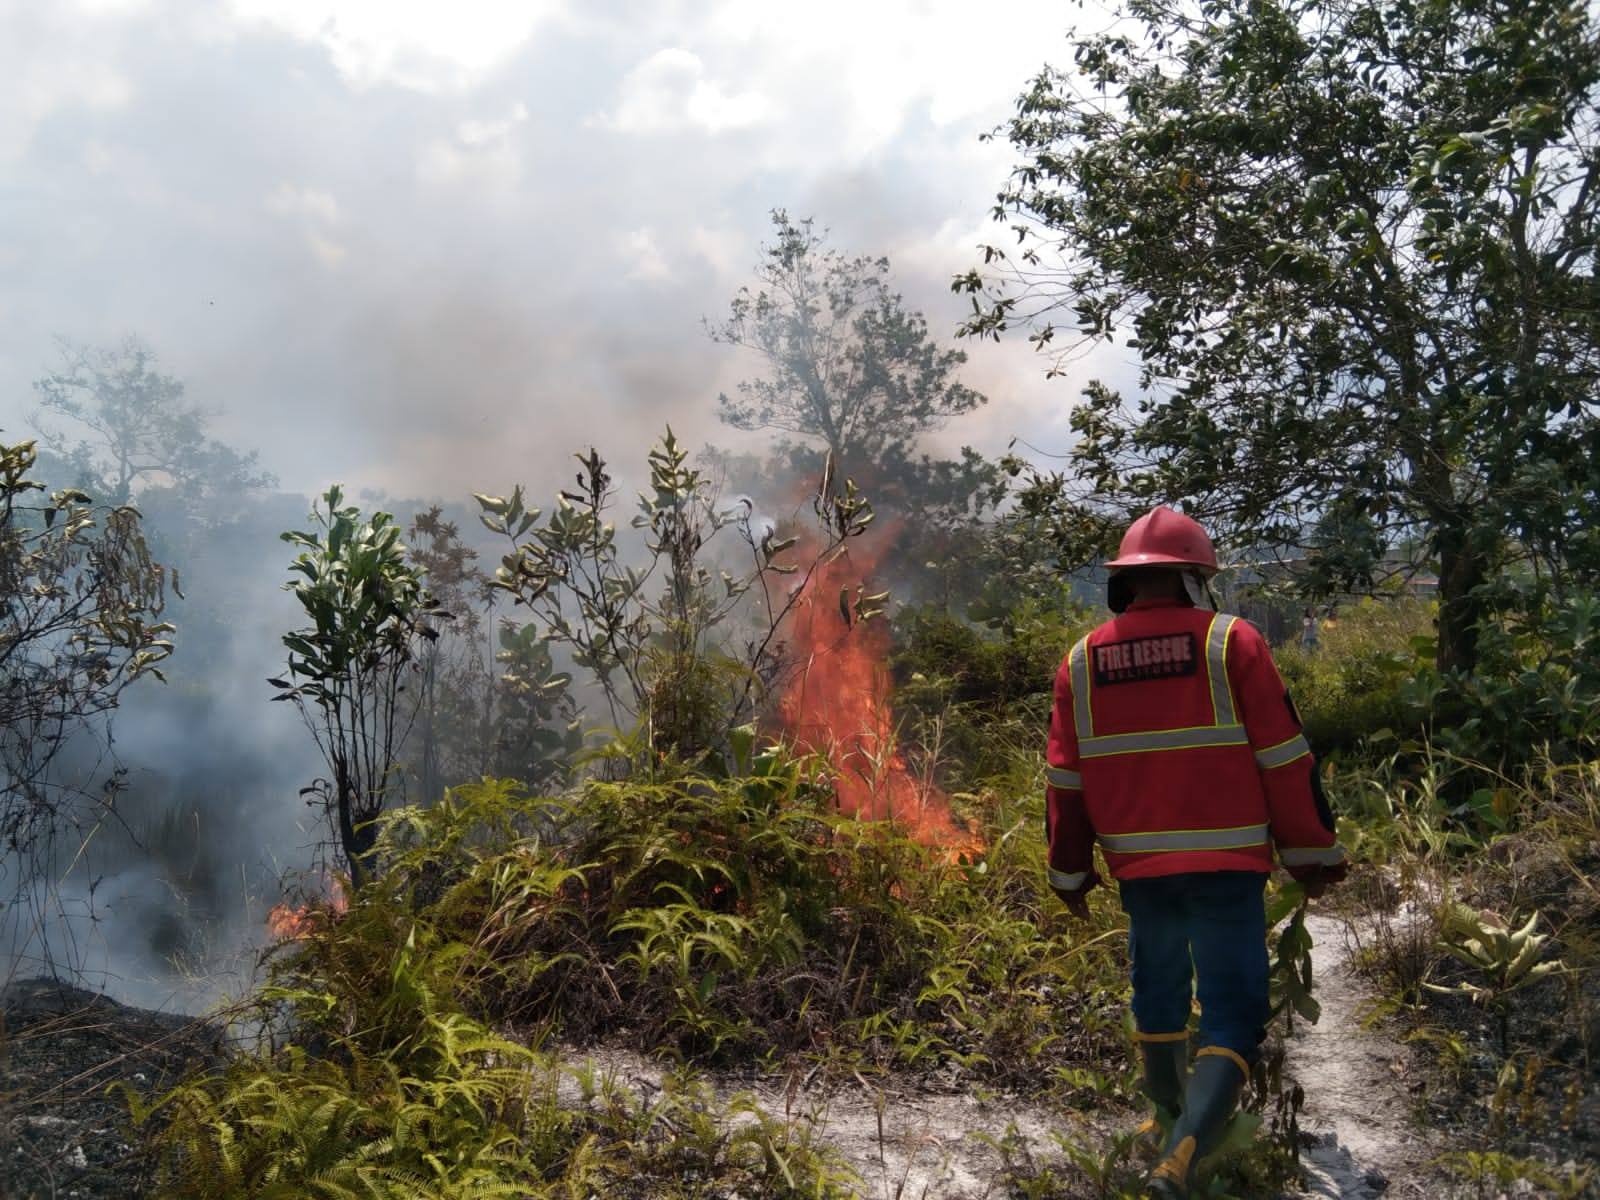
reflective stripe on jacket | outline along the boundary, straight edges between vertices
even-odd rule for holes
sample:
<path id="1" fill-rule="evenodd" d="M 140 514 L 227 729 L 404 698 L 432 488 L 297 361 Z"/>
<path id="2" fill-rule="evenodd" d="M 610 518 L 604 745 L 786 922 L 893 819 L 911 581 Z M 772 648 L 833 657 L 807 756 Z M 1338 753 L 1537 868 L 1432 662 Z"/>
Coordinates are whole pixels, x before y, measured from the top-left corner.
<path id="1" fill-rule="evenodd" d="M 1286 868 L 1342 861 L 1328 814 L 1313 786 L 1314 761 L 1263 638 L 1244 620 L 1164 601 L 1142 601 L 1075 644 L 1058 672 L 1047 757 L 1049 865 L 1051 884 L 1069 891 L 1093 884 L 1092 843 L 1098 839 L 1112 875 L 1122 878 L 1212 870 L 1272 870 L 1274 843 Z"/>

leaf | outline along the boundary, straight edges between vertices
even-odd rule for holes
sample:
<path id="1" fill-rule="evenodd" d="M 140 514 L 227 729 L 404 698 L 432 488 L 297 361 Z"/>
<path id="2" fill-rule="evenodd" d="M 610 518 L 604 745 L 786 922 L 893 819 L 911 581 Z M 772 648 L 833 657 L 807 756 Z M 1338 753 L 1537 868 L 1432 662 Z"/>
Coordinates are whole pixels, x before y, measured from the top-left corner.
<path id="1" fill-rule="evenodd" d="M 1297 882 L 1288 882 L 1283 885 L 1269 903 L 1266 910 L 1266 924 L 1269 929 L 1276 927 L 1283 919 L 1306 903 L 1304 887 Z"/>
<path id="2" fill-rule="evenodd" d="M 1258 1114 L 1240 1109 L 1233 1114 L 1215 1148 L 1211 1153 L 1221 1155 L 1241 1153 L 1251 1148 L 1263 1123 L 1262 1117 Z"/>
<path id="3" fill-rule="evenodd" d="M 1319 1022 L 1321 1011 L 1320 1003 L 1309 992 L 1297 991 L 1291 993 L 1293 1006 L 1297 1014 L 1310 1023 L 1315 1024 Z"/>
<path id="4" fill-rule="evenodd" d="M 696 989 L 696 996 L 699 1003 L 703 1006 L 707 1003 L 717 987 L 719 978 L 717 972 L 709 972 L 700 979 Z"/>

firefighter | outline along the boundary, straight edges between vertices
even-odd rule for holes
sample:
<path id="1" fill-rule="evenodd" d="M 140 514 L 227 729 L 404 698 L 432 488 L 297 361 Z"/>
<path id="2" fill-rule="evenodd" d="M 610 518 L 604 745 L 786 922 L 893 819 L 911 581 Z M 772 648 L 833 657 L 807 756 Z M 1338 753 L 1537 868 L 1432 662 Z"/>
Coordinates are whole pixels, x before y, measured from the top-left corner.
<path id="1" fill-rule="evenodd" d="M 1047 754 L 1048 881 L 1076 918 L 1088 918 L 1087 895 L 1100 881 L 1092 855 L 1097 840 L 1128 917 L 1134 1014 L 1143 1067 L 1143 1090 L 1157 1110 L 1138 1133 L 1154 1164 L 1148 1194 L 1166 1200 L 1188 1196 L 1196 1163 L 1219 1144 L 1256 1060 L 1270 1013 L 1264 887 L 1276 860 L 1313 895 L 1344 877 L 1345 860 L 1300 721 L 1262 637 L 1249 622 L 1214 610 L 1208 580 L 1219 571 L 1213 544 L 1196 520 L 1159 506 L 1131 524 L 1109 569 L 1108 603 L 1115 616 L 1075 644 L 1057 672 Z M 1196 997 L 1200 1010 L 1194 1070 L 1189 1071 L 1189 1018 Z"/>

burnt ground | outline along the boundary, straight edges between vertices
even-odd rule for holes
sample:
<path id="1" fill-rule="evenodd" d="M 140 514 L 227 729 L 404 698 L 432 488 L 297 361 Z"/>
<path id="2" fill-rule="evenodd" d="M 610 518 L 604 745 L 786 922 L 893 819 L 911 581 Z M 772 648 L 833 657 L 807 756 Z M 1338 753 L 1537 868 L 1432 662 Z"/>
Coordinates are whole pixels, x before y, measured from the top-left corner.
<path id="1" fill-rule="evenodd" d="M 146 1193 L 154 1168 L 131 1131 L 127 1099 L 114 1085 L 121 1083 L 148 1097 L 172 1088 L 189 1068 L 219 1059 L 223 1042 L 215 1028 L 189 1017 L 141 1010 L 52 979 L 31 979 L 7 983 L 0 996 L 0 1200 L 130 1200 Z"/>

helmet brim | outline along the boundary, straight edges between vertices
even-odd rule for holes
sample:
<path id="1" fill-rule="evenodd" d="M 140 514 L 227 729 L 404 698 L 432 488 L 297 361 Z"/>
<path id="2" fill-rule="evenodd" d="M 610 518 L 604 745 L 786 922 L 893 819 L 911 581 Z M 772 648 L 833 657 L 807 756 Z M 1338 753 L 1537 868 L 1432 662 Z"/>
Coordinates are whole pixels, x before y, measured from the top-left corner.
<path id="1" fill-rule="evenodd" d="M 1104 565 L 1107 570 L 1113 572 L 1138 567 L 1167 567 L 1177 569 L 1187 568 L 1199 571 L 1207 578 L 1213 577 L 1221 571 L 1218 565 L 1180 557 L 1146 553 L 1139 553 L 1107 561 Z"/>

